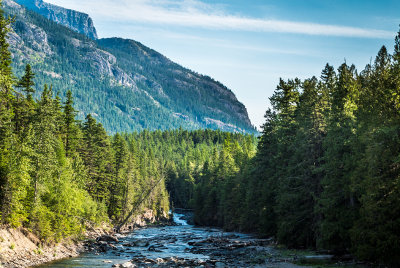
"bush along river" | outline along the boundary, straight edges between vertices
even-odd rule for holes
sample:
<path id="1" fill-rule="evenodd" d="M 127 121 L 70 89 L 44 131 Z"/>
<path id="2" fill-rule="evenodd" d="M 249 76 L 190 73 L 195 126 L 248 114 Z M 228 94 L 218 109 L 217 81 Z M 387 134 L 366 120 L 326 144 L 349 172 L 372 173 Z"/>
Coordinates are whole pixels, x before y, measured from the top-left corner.
<path id="1" fill-rule="evenodd" d="M 259 239 L 251 235 L 238 233 L 224 232 L 219 229 L 192 226 L 188 224 L 183 214 L 174 213 L 174 220 L 176 225 L 170 226 L 148 227 L 135 230 L 128 234 L 120 235 L 99 237 L 96 242 L 89 242 L 85 245 L 87 252 L 77 257 L 58 261 L 39 266 L 38 267 L 155 267 L 288 267 L 305 267 L 294 264 L 294 262 L 299 262 L 303 259 L 314 261 L 322 261 L 332 258 L 328 255 L 303 256 L 277 249 L 272 245 L 272 241 L 267 239 Z"/>

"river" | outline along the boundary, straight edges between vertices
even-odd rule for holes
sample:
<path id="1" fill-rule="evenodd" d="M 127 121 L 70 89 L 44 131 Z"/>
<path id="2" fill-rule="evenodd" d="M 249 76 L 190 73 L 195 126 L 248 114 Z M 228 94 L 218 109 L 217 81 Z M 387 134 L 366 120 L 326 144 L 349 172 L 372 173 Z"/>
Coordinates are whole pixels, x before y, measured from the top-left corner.
<path id="1" fill-rule="evenodd" d="M 42 265 L 37 267 L 162 267 L 283 267 L 287 268 L 302 267 L 291 263 L 293 257 L 287 257 L 270 245 L 271 241 L 259 239 L 247 234 L 224 232 L 219 229 L 191 226 L 183 219 L 184 215 L 175 213 L 173 218 L 177 226 L 151 227 L 138 229 L 127 235 L 118 236 L 119 242 L 111 244 L 105 252 L 94 251 L 85 253 L 75 258 L 66 259 Z"/>

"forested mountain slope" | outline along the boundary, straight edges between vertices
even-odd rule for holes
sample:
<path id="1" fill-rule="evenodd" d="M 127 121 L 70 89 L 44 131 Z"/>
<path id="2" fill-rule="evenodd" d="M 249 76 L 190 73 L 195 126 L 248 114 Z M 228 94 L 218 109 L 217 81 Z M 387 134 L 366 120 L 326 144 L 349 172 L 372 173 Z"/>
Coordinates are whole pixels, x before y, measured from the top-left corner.
<path id="1" fill-rule="evenodd" d="M 12 0 L 8 0 L 3 3 L 6 13 L 15 16 L 16 21 L 13 25 L 14 31 L 8 35 L 13 57 L 15 74 L 20 75 L 26 63 L 30 63 L 36 75 L 37 98 L 45 84 L 52 84 L 62 99 L 69 89 L 76 98 L 76 107 L 80 112 L 77 117 L 82 120 L 89 112 L 102 123 L 109 133 L 147 129 L 165 129 L 182 127 L 186 129 L 208 128 L 239 132 L 254 132 L 245 107 L 239 102 L 231 91 L 221 84 L 206 76 L 200 75 L 176 64 L 157 52 L 135 41 L 117 38 L 94 40 L 94 27 L 90 32 L 86 26 L 88 37 L 75 31 L 81 29 L 75 24 L 82 20 L 85 25 L 89 23 L 84 13 L 80 19 L 78 13 L 67 16 L 65 12 L 56 12 L 58 9 L 46 4 L 51 21 L 35 12 L 26 9 Z M 34 7 L 44 5 L 41 1 L 18 0 L 41 14 L 43 10 Z M 64 20 L 71 17 L 72 22 Z M 60 24 L 68 25 L 70 29 Z M 32 7 L 26 3 L 32 3 Z"/>

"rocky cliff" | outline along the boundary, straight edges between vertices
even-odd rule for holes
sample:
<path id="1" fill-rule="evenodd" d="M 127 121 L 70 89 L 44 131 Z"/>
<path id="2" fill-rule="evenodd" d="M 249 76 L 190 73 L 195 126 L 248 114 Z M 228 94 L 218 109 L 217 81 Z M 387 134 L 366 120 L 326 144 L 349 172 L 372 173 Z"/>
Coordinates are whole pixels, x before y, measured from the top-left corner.
<path id="1" fill-rule="evenodd" d="M 58 6 L 47 3 L 41 0 L 16 0 L 16 2 L 26 7 L 31 10 L 36 12 L 51 20 L 67 27 L 73 30 L 83 34 L 92 39 L 98 39 L 97 33 L 92 20 L 88 14 L 83 13 L 68 9 L 63 8 Z"/>

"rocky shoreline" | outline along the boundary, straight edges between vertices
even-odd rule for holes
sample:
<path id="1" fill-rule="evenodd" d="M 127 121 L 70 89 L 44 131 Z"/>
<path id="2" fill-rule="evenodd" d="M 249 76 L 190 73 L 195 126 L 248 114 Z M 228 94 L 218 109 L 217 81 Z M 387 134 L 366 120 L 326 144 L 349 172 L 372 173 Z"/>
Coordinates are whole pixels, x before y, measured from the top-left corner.
<path id="1" fill-rule="evenodd" d="M 65 240 L 61 243 L 54 245 L 44 245 L 34 234 L 23 228 L 15 229 L 7 228 L 0 230 L 0 267 L 11 267 L 16 268 L 29 267 L 60 259 L 78 256 L 84 249 L 83 244 L 76 240 L 72 239 Z"/>
<path id="2" fill-rule="evenodd" d="M 104 224 L 96 228 L 89 227 L 87 231 L 81 237 L 64 239 L 61 243 L 48 245 L 43 243 L 37 236 L 27 229 L 23 228 L 13 229 L 15 228 L 0 228 L 0 268 L 19 268 L 32 267 L 62 259 L 76 257 L 85 252 L 95 250 L 100 251 L 112 246 L 112 242 L 118 241 L 112 229 L 109 224 Z M 123 230 L 125 232 L 130 232 L 135 229 L 157 224 L 160 220 L 162 226 L 171 221 L 164 219 L 157 219 L 151 210 L 146 210 L 140 215 L 133 218 L 130 225 Z"/>

